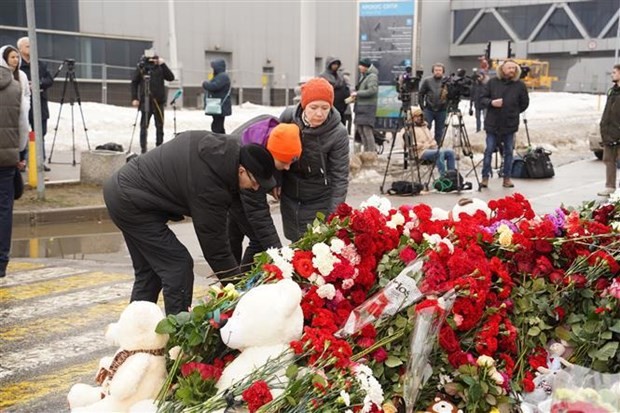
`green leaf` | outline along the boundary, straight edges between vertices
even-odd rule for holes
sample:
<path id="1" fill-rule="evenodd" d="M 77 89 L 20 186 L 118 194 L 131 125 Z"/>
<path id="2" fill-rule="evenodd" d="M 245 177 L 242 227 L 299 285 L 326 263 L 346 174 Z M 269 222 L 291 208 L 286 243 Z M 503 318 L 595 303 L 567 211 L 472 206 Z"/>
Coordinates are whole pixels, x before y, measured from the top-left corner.
<path id="1" fill-rule="evenodd" d="M 606 331 L 602 333 L 601 332 L 600 338 L 604 340 L 611 340 L 613 336 L 612 332 L 610 331 Z"/>
<path id="2" fill-rule="evenodd" d="M 488 393 L 485 397 L 486 402 L 490 405 L 492 406 L 496 406 L 497 405 L 497 401 L 495 397 L 493 395 L 489 394 Z"/>
<path id="3" fill-rule="evenodd" d="M 290 380 L 292 380 L 296 378 L 298 372 L 298 368 L 296 364 L 291 364 L 286 370 L 286 377 Z"/>
<path id="4" fill-rule="evenodd" d="M 615 324 L 609 327 L 609 330 L 616 333 L 620 333 L 620 320 L 616 320 Z"/>
<path id="5" fill-rule="evenodd" d="M 469 392 L 469 399 L 472 400 L 480 400 L 482 396 L 482 389 L 479 383 L 475 383 L 470 387 Z"/>
<path id="6" fill-rule="evenodd" d="M 534 326 L 530 328 L 527 333 L 528 335 L 534 337 L 539 335 L 541 331 L 539 327 L 538 326 Z"/>
<path id="7" fill-rule="evenodd" d="M 176 328 L 168 318 L 165 318 L 159 322 L 156 328 L 156 333 L 161 334 L 172 334 L 176 332 Z"/>
<path id="8" fill-rule="evenodd" d="M 618 349 L 619 342 L 615 341 L 613 342 L 608 342 L 601 348 L 595 353 L 595 358 L 599 360 L 606 361 L 613 357 L 616 353 Z"/>
<path id="9" fill-rule="evenodd" d="M 385 364 L 387 367 L 392 368 L 402 365 L 403 363 L 401 359 L 397 357 L 391 355 L 386 359 Z"/>
<path id="10" fill-rule="evenodd" d="M 324 377 L 318 374 L 314 374 L 316 375 L 313 375 L 312 382 L 314 384 L 318 384 L 322 386 L 322 387 L 326 387 L 327 386 L 327 382 Z"/>
<path id="11" fill-rule="evenodd" d="M 178 325 L 183 325 L 189 322 L 191 318 L 191 316 L 189 312 L 183 312 L 179 313 L 175 316 L 177 321 Z"/>
<path id="12" fill-rule="evenodd" d="M 188 340 L 188 346 L 193 347 L 203 342 L 203 339 L 201 335 L 198 331 L 194 330 L 192 330 Z"/>
<path id="13" fill-rule="evenodd" d="M 569 342 L 571 338 L 571 334 L 570 331 L 563 327 L 556 327 L 555 329 L 555 333 L 558 338 L 565 341 Z"/>

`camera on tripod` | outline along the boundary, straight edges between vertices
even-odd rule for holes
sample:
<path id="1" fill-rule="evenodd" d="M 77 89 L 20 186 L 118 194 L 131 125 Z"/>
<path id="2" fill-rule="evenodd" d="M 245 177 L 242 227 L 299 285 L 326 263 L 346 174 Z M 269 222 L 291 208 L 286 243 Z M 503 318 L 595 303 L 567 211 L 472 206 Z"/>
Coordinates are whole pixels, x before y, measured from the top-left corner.
<path id="1" fill-rule="evenodd" d="M 407 66 L 405 69 L 405 72 L 398 76 L 395 81 L 398 94 L 398 99 L 404 103 L 402 104 L 411 103 L 411 94 L 418 91 L 420 82 L 422 78 L 423 72 L 422 70 L 416 70 L 415 75 L 413 75 L 411 66 Z"/>
<path id="2" fill-rule="evenodd" d="M 458 104 L 462 98 L 468 98 L 471 96 L 472 86 L 481 79 L 476 71 L 473 75 L 467 75 L 465 69 L 458 69 L 456 72 L 444 78 L 442 83 L 446 90 L 447 95 L 448 109 L 450 111 L 454 111 L 458 109 Z"/>
<path id="3" fill-rule="evenodd" d="M 150 74 L 157 64 L 159 57 L 155 53 L 153 49 L 146 49 L 143 56 L 140 59 L 137 65 L 140 69 L 142 71 L 147 74 Z"/>

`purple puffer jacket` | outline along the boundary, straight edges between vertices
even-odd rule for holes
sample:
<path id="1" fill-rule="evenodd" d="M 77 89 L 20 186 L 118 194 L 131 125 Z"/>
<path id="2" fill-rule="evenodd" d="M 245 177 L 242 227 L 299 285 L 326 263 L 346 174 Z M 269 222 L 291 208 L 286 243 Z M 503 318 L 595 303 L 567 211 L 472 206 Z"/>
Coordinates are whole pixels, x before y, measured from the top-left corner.
<path id="1" fill-rule="evenodd" d="M 245 145 L 253 143 L 258 144 L 262 146 L 266 146 L 269 135 L 274 128 L 279 124 L 279 120 L 277 118 L 270 115 L 261 115 L 250 120 L 239 127 L 231 134 L 236 135 L 241 135 L 241 141 L 242 145 Z"/>

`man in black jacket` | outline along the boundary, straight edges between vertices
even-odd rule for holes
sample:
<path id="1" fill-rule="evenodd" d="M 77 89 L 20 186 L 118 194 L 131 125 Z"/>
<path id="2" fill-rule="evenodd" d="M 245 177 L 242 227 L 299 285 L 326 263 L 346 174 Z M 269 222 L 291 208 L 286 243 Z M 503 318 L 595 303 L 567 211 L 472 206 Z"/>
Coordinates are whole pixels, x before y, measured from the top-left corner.
<path id="1" fill-rule="evenodd" d="M 164 109 L 166 98 L 166 93 L 164 80 L 171 81 L 175 79 L 174 75 L 165 63 L 163 58 L 156 55 L 152 57 L 143 56 L 139 62 L 133 75 L 131 82 L 132 106 L 139 107 L 142 114 L 140 124 L 140 137 L 141 153 L 146 153 L 147 149 L 147 138 L 148 128 L 151 116 L 154 116 L 156 129 L 156 146 L 163 144 Z M 148 86 L 145 80 L 149 79 Z"/>
<path id="2" fill-rule="evenodd" d="M 597 194 L 600 196 L 608 196 L 616 191 L 617 186 L 616 179 L 616 160 L 620 158 L 620 64 L 615 64 L 611 74 L 613 85 L 607 92 L 607 100 L 600 123 L 600 130 L 604 148 L 603 159 L 606 169 L 606 188 Z"/>
<path id="3" fill-rule="evenodd" d="M 480 100 L 482 107 L 486 107 L 488 111 L 484 123 L 486 134 L 486 145 L 483 162 L 481 187 L 487 188 L 491 172 L 492 155 L 495 151 L 498 144 L 503 144 L 503 187 L 508 188 L 514 187 L 511 177 L 514 143 L 514 134 L 518 130 L 520 119 L 520 113 L 526 110 L 529 105 L 529 96 L 525 84 L 520 80 L 521 70 L 518 64 L 511 60 L 506 60 L 497 68 L 497 77 L 490 79 L 485 86 Z"/>
<path id="4" fill-rule="evenodd" d="M 273 156 L 261 145 L 240 146 L 239 138 L 203 131 L 189 131 L 181 133 L 165 144 L 129 162 L 110 178 L 104 185 L 104 198 L 111 218 L 123 233 L 134 266 L 135 280 L 130 301 L 142 300 L 156 302 L 160 291 L 163 290 L 166 314 L 176 314 L 187 309 L 191 304 L 194 278 L 192 257 L 168 226 L 166 222 L 182 220 L 185 215 L 191 217 L 204 257 L 220 280 L 238 273 L 239 267 L 231 252 L 227 236 L 227 213 L 234 201 L 238 203 L 239 189 L 271 188 L 275 186 Z"/>
<path id="5" fill-rule="evenodd" d="M 47 91 L 53 84 L 53 78 L 44 62 L 38 61 L 39 72 L 41 115 L 41 122 L 42 128 L 41 135 L 43 142 L 43 160 L 46 161 L 45 144 L 44 140 L 47 130 L 47 121 L 49 118 L 49 113 Z M 24 72 L 30 82 L 32 81 L 30 63 L 30 45 L 28 37 L 22 37 L 16 42 L 21 56 L 21 61 L 20 70 Z M 31 102 L 28 116 L 31 130 L 34 130 L 33 107 L 31 95 Z M 20 155 L 20 160 L 26 159 L 27 152 L 27 148 Z M 49 172 L 50 168 L 44 164 L 44 170 Z"/>
<path id="6" fill-rule="evenodd" d="M 444 82 L 445 66 L 440 63 L 435 63 L 432 67 L 432 75 L 423 79 L 420 85 L 418 95 L 418 102 L 420 107 L 424 113 L 424 118 L 428 124 L 430 130 L 434 123 L 434 137 L 438 145 L 441 143 L 441 139 L 444 131 L 445 125 L 444 125 L 447 113 L 447 94 Z"/>

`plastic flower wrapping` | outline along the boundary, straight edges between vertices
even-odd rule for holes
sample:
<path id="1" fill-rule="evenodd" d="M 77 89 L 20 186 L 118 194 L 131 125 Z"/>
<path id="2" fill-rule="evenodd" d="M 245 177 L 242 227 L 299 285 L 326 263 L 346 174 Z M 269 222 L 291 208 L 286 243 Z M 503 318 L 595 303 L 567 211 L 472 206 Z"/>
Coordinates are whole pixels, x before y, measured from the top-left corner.
<path id="1" fill-rule="evenodd" d="M 170 334 L 169 347 L 174 350 L 168 364 L 169 378 L 158 399 L 160 411 L 220 411 L 241 406 L 253 412 L 397 412 L 404 399 L 407 411 L 426 411 L 438 395 L 466 412 L 477 413 L 518 411 L 524 398 L 537 399 L 533 406 L 550 400 L 555 386 L 541 382 L 539 370 L 567 373 L 548 349 L 554 342 L 566 343 L 566 362 L 602 373 L 620 373 L 620 316 L 618 302 L 620 295 L 620 198 L 603 203 L 591 202 L 575 208 L 560 206 L 551 214 L 536 215 L 525 197 L 518 194 L 490 201 L 485 211 L 471 211 L 445 219 L 433 219 L 433 209 L 425 203 L 392 208 L 387 198 L 372 197 L 357 210 L 343 203 L 327 218 L 319 216 L 301 239 L 290 246 L 256 255 L 253 269 L 223 288 L 214 288 L 188 312 L 166 317 L 157 330 Z M 240 355 L 222 342 L 219 332 L 234 310 L 240 296 L 256 286 L 286 278 L 295 281 L 302 289 L 303 332 L 301 338 L 291 342 L 282 356 L 273 358 L 226 390 L 217 389 L 218 374 Z M 275 372 L 285 372 L 286 380 L 275 380 Z"/>

